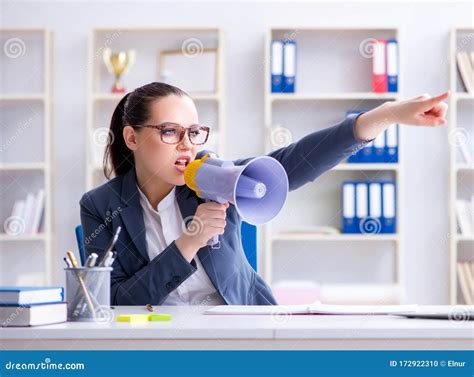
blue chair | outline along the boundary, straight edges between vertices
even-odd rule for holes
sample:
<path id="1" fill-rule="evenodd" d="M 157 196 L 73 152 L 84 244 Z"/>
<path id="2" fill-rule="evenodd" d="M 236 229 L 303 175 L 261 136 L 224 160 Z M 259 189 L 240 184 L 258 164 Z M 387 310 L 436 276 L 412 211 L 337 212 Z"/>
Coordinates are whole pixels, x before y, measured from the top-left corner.
<path id="1" fill-rule="evenodd" d="M 249 263 L 256 272 L 257 270 L 257 230 L 256 226 L 249 224 L 245 222 L 242 222 L 241 230 L 241 234 L 242 244 L 246 257 Z M 83 232 L 82 225 L 78 225 L 75 229 L 76 239 L 79 251 L 81 265 L 84 265 L 86 258 L 84 249 L 83 238 Z"/>

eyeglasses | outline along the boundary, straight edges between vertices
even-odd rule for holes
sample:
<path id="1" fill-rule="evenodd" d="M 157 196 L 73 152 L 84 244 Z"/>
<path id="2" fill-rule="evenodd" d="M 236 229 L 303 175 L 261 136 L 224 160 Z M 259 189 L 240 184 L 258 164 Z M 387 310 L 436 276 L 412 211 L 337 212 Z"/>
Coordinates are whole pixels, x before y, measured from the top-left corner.
<path id="1" fill-rule="evenodd" d="M 166 123 L 159 125 L 133 125 L 134 128 L 153 128 L 159 131 L 161 137 L 161 141 L 167 144 L 179 144 L 183 139 L 186 132 L 190 141 L 194 145 L 200 145 L 205 144 L 207 140 L 210 132 L 210 128 L 208 127 L 197 125 L 193 125 L 189 127 L 184 127 L 178 124 L 172 123 Z"/>

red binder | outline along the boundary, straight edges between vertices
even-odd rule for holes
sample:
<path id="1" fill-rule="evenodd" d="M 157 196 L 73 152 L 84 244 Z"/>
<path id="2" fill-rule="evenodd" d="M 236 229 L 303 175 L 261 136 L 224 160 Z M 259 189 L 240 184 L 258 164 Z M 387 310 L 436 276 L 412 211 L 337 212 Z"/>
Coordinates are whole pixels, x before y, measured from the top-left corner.
<path id="1" fill-rule="evenodd" d="M 382 39 L 374 39 L 373 44 L 372 69 L 373 67 L 372 82 L 373 92 L 382 93 L 388 91 L 387 83 L 386 66 L 386 40 Z"/>

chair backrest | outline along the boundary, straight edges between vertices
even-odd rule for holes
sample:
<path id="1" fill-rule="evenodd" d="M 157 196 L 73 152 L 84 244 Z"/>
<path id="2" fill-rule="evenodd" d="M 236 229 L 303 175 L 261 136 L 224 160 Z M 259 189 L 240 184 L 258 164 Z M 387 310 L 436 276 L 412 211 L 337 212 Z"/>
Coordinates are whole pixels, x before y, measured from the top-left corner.
<path id="1" fill-rule="evenodd" d="M 241 227 L 241 233 L 242 245 L 246 256 L 249 263 L 256 272 L 257 270 L 257 229 L 255 225 L 248 224 L 247 222 L 243 221 Z"/>
<path id="2" fill-rule="evenodd" d="M 241 230 L 241 234 L 242 244 L 246 257 L 249 263 L 256 272 L 257 270 L 257 230 L 256 226 L 249 224 L 245 222 L 242 222 Z M 81 265 L 84 265 L 86 259 L 83 241 L 83 232 L 82 225 L 77 225 L 75 229 L 76 239 L 79 251 L 80 261 L 81 259 Z"/>

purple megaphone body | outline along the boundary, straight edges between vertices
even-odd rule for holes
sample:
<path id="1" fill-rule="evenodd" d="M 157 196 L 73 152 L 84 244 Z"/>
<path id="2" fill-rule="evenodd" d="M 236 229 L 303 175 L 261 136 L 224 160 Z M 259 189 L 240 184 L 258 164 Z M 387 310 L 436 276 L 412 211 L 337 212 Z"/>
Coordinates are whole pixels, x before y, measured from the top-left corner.
<path id="1" fill-rule="evenodd" d="M 199 161 L 193 176 L 193 185 L 195 190 L 201 198 L 221 203 L 229 202 L 233 204 L 243 220 L 254 225 L 264 224 L 276 217 L 283 207 L 286 201 L 289 186 L 287 174 L 283 167 L 276 159 L 266 156 L 256 157 L 243 166 L 236 166 L 230 161 L 226 161 L 208 156 Z M 218 236 L 209 241 L 210 246 L 218 244 Z"/>

